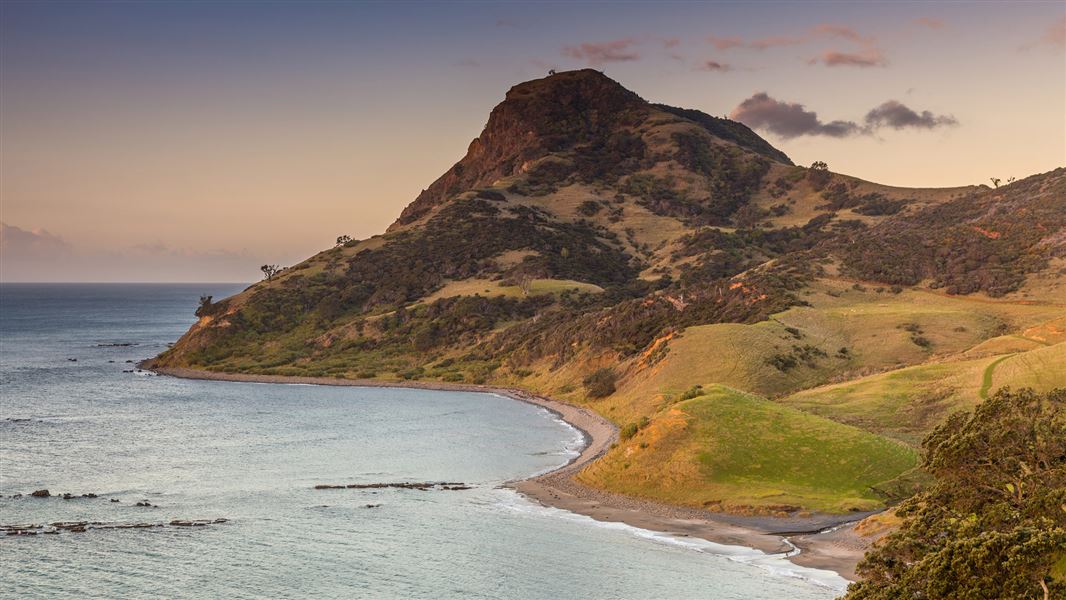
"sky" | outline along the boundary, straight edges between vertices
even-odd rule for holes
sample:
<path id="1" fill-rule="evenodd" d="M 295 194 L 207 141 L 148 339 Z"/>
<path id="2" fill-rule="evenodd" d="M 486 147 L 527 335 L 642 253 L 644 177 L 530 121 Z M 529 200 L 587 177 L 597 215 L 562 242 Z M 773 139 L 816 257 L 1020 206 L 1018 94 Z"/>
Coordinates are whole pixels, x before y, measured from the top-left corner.
<path id="1" fill-rule="evenodd" d="M 0 9 L 0 281 L 253 281 L 262 263 L 293 264 L 347 235 L 360 239 L 382 232 L 418 193 L 458 160 L 510 86 L 557 70 L 594 66 L 646 99 L 744 121 L 800 165 L 825 160 L 833 170 L 880 183 L 910 187 L 970 185 L 1049 171 L 1066 163 L 1066 7 L 1063 2 L 350 2 L 4 2 Z"/>

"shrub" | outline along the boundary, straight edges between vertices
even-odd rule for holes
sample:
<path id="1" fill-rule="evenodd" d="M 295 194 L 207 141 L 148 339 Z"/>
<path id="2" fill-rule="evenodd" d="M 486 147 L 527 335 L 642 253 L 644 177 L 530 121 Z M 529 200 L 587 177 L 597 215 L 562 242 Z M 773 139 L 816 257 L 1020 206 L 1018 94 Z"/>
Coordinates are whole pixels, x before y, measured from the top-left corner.
<path id="1" fill-rule="evenodd" d="M 578 206 L 577 211 L 584 216 L 591 217 L 602 211 L 602 207 L 600 203 L 594 200 L 585 200 Z"/>
<path id="2" fill-rule="evenodd" d="M 695 385 L 681 395 L 680 400 L 688 400 L 703 395 L 703 389 L 701 385 Z"/>
<path id="3" fill-rule="evenodd" d="M 505 195 L 498 191 L 492 190 L 479 190 L 476 194 L 477 198 L 500 202 L 505 201 L 506 199 Z"/>
<path id="4" fill-rule="evenodd" d="M 592 398 L 599 398 L 608 396 L 614 393 L 616 389 L 615 384 L 618 377 L 611 368 L 600 368 L 584 378 L 583 382 L 587 395 Z"/>
<path id="5" fill-rule="evenodd" d="M 903 519 L 900 527 L 873 546 L 857 569 L 860 581 L 849 586 L 847 600 L 886 600 L 900 598 L 962 598 L 980 600 L 1006 598 L 1066 598 L 1066 575 L 1063 571 L 1063 557 L 1066 553 L 1066 512 L 1061 508 L 1066 502 L 1066 390 L 1058 389 L 1041 396 L 1028 389 L 1014 392 L 1004 389 L 977 406 L 972 415 L 954 414 L 923 441 L 925 456 L 923 469 L 936 479 L 932 486 L 901 504 L 895 513 Z"/>

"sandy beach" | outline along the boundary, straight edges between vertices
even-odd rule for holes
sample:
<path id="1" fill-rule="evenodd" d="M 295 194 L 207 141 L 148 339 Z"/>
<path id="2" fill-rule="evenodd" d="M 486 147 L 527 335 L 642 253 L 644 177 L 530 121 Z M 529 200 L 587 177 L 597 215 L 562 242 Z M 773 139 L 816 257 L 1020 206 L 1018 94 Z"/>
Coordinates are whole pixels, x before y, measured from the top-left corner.
<path id="1" fill-rule="evenodd" d="M 539 503 L 588 516 L 600 521 L 621 522 L 634 527 L 686 537 L 700 538 L 716 543 L 754 548 L 769 554 L 784 553 L 799 548 L 789 559 L 799 566 L 834 571 L 850 581 L 855 579 L 855 567 L 872 541 L 853 532 L 853 523 L 871 513 L 839 515 L 815 514 L 808 517 L 770 517 L 727 515 L 615 494 L 583 485 L 572 478 L 587 465 L 603 455 L 617 439 L 618 427 L 591 410 L 513 388 L 438 382 L 367 380 L 224 373 L 183 368 L 154 368 L 150 359 L 139 366 L 163 375 L 191 379 L 267 383 L 373 387 L 395 387 L 434 390 L 493 393 L 546 408 L 580 431 L 585 438 L 585 445 L 580 455 L 556 470 L 532 478 L 508 483 L 511 487 Z M 832 527 L 832 532 L 818 533 Z"/>

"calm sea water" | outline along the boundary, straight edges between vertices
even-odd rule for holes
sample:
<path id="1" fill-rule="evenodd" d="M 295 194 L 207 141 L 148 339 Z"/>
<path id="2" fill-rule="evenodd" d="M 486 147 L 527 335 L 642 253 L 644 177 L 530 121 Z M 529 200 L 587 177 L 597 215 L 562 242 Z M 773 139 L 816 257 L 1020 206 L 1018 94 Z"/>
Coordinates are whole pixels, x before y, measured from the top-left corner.
<path id="1" fill-rule="evenodd" d="M 175 519 L 228 519 L 225 523 L 193 528 L 91 529 L 82 533 L 0 537 L 0 597 L 179 598 L 754 598 L 823 599 L 835 596 L 843 580 L 744 549 L 673 538 L 535 505 L 499 484 L 565 463 L 581 441 L 577 432 L 540 408 L 487 394 L 191 381 L 131 372 L 133 362 L 160 353 L 193 322 L 192 311 L 201 292 L 223 297 L 240 289 L 224 285 L 4 285 L 0 287 L 0 521 L 3 525 L 71 521 L 166 524 Z M 394 482 L 451 480 L 474 486 L 467 491 L 369 490 L 313 490 L 315 484 Z M 98 493 L 98 499 L 12 498 L 44 487 L 55 493 Z"/>

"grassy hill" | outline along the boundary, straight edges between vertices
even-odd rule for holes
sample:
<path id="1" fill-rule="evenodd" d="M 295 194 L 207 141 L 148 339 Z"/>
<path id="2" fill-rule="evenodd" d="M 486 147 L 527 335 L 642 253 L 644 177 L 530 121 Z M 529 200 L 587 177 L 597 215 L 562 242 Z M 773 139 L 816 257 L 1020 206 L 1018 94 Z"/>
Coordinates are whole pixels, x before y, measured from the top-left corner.
<path id="1" fill-rule="evenodd" d="M 971 408 L 998 386 L 1058 387 L 1066 370 L 1066 307 L 1062 285 L 1066 269 L 1066 168 L 991 189 L 981 186 L 941 189 L 890 188 L 819 168 L 801 168 L 740 123 L 648 102 L 596 71 L 582 69 L 520 84 L 509 91 L 465 156 L 416 198 L 384 235 L 338 244 L 228 299 L 206 299 L 197 311 L 199 322 L 154 363 L 226 372 L 514 385 L 591 407 L 632 434 L 579 477 L 588 484 L 610 490 L 715 510 L 749 513 L 867 510 L 909 494 L 918 440 L 955 410 Z"/>
<path id="2" fill-rule="evenodd" d="M 758 509 L 789 513 L 803 508 L 831 512 L 861 511 L 881 507 L 885 497 L 877 492 L 878 486 L 913 468 L 917 463 L 916 449 L 861 430 L 714 383 L 693 392 L 694 397 L 678 401 L 661 410 L 607 456 L 581 474 L 581 482 L 631 495 L 653 498 L 717 511 L 742 512 Z"/>

